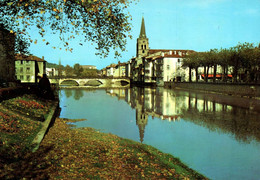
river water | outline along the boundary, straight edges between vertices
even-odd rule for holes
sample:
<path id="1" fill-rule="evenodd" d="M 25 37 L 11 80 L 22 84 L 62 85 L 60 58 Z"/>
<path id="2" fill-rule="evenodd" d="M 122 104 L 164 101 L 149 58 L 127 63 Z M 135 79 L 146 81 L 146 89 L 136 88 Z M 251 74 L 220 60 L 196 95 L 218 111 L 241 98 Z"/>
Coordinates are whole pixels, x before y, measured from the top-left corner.
<path id="1" fill-rule="evenodd" d="M 176 90 L 170 90 L 162 88 L 139 88 L 136 87 L 127 89 L 60 89 L 60 100 L 61 112 L 60 117 L 64 118 L 81 119 L 87 120 L 75 123 L 77 127 L 92 127 L 104 132 L 115 134 L 121 137 L 130 139 L 154 146 L 163 152 L 171 154 L 179 159 L 193 169 L 212 179 L 260 179 L 260 113 L 257 108 L 259 106 L 258 102 L 251 100 L 244 100 L 232 97 L 225 98 L 206 94 Z M 239 105 L 244 107 L 234 106 L 234 102 Z"/>

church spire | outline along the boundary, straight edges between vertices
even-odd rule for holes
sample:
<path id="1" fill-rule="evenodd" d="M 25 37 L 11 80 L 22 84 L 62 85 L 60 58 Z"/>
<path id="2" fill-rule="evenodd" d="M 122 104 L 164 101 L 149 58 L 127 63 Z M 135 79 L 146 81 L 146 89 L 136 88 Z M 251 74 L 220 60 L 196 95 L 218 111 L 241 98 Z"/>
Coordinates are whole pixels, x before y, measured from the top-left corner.
<path id="1" fill-rule="evenodd" d="M 144 17 L 142 17 L 141 31 L 140 32 L 139 38 L 146 38 L 145 25 L 144 21 Z"/>
<path id="2" fill-rule="evenodd" d="M 142 17 L 142 21 L 140 33 L 139 38 L 137 38 L 137 46 L 136 57 L 140 57 L 147 56 L 149 52 L 149 45 L 148 38 L 146 36 L 145 28 L 144 17 Z"/>

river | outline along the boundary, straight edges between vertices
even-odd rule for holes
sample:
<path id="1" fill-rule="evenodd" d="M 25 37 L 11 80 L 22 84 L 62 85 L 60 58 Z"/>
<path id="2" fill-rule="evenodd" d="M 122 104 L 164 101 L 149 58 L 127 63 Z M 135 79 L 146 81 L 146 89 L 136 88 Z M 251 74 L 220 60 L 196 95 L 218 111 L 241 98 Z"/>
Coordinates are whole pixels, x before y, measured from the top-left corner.
<path id="1" fill-rule="evenodd" d="M 154 146 L 163 152 L 171 154 L 179 159 L 193 169 L 212 179 L 260 179 L 260 112 L 252 108 L 252 102 L 254 106 L 259 106 L 258 102 L 253 101 L 247 99 L 248 107 L 239 107 L 227 103 L 223 97 L 216 97 L 212 98 L 213 95 L 160 88 L 134 88 L 122 89 L 61 89 L 59 93 L 60 95 L 61 118 L 84 119 L 87 120 L 75 123 L 77 127 L 92 127 L 100 131 L 115 134 L 121 137 L 130 139 Z M 228 97 L 229 102 L 241 102 L 236 104 L 246 104 L 240 99 L 233 97 Z"/>

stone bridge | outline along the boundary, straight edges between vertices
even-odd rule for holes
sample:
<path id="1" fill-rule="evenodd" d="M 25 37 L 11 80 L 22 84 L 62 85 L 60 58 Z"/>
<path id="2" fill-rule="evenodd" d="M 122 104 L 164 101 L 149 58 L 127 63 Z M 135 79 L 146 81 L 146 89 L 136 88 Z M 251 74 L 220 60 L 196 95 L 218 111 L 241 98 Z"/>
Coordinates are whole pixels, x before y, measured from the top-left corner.
<path id="1" fill-rule="evenodd" d="M 130 82 L 130 80 L 126 78 L 105 78 L 58 78 L 49 78 L 51 83 L 53 83 L 61 85 L 76 86 L 85 86 L 104 87 L 120 87 L 129 86 Z"/>

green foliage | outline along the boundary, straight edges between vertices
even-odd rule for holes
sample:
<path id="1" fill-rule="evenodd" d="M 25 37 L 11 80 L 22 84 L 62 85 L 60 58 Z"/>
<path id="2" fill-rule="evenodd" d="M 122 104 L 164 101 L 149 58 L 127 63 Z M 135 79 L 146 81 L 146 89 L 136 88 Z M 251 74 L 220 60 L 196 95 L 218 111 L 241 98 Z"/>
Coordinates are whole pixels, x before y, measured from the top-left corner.
<path id="1" fill-rule="evenodd" d="M 127 34 L 131 29 L 129 21 L 130 17 L 127 12 L 126 9 L 131 1 L 127 0 L 112 0 L 108 1 L 94 0 L 0 0 L 0 13 L 1 17 L 0 22 L 4 28 L 8 29 L 11 33 L 15 33 L 18 41 L 17 46 L 17 50 L 22 50 L 27 47 L 28 44 L 33 43 L 37 44 L 38 39 L 32 39 L 29 32 L 30 29 L 38 29 L 38 34 L 42 37 L 42 41 L 49 45 L 50 43 L 44 38 L 50 29 L 53 34 L 58 34 L 61 41 L 66 51 L 72 51 L 73 49 L 69 47 L 69 40 L 75 38 L 75 36 L 82 35 L 84 36 L 80 45 L 86 41 L 90 41 L 96 44 L 97 55 L 103 56 L 107 56 L 111 49 L 120 49 L 124 51 L 126 42 Z"/>
<path id="2" fill-rule="evenodd" d="M 233 71 L 232 73 L 234 82 L 237 82 L 239 76 L 239 81 L 250 82 L 260 82 L 260 48 L 255 46 L 251 43 L 246 43 L 241 44 L 240 42 L 237 46 L 226 49 L 221 49 L 219 50 L 215 49 L 205 52 L 198 52 L 190 54 L 185 57 L 183 61 L 183 67 L 188 67 L 191 69 L 196 69 L 199 67 L 204 67 L 205 71 L 204 73 L 208 78 L 208 71 L 210 67 L 216 67 L 218 65 L 222 66 L 224 76 L 223 81 L 226 81 L 227 76 L 229 67 L 232 67 Z M 214 78 L 215 76 L 215 70 L 214 71 Z M 207 78 L 204 79 L 207 81 Z"/>
<path id="3" fill-rule="evenodd" d="M 82 77 L 97 77 L 97 70 L 95 69 L 84 69 L 82 73 L 81 74 Z"/>
<path id="4" fill-rule="evenodd" d="M 79 65 L 81 64 L 76 63 L 76 65 L 75 63 L 73 68 L 74 70 L 74 74 L 78 77 L 80 77 L 82 72 L 83 72 L 83 68 Z"/>
<path id="5" fill-rule="evenodd" d="M 72 67 L 68 65 L 66 65 L 64 70 L 65 70 L 66 77 L 67 75 L 69 77 L 74 75 L 74 71 Z"/>
<path id="6" fill-rule="evenodd" d="M 49 68 L 57 68 L 58 69 L 60 65 L 53 63 L 46 62 L 46 67 Z M 65 68 L 62 64 L 61 66 L 63 70 Z"/>

